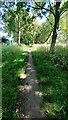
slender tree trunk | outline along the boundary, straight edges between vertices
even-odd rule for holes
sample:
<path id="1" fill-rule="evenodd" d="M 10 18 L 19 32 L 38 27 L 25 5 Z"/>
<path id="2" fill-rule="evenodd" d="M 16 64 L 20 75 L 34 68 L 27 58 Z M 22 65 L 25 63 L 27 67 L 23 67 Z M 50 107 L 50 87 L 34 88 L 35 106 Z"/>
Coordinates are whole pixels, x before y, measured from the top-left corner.
<path id="1" fill-rule="evenodd" d="M 59 24 L 60 14 L 59 9 L 61 2 L 56 2 L 55 11 L 55 20 L 53 32 L 52 40 L 50 48 L 50 52 L 53 53 L 56 41 L 57 35 L 57 30 L 59 26 Z"/>
<path id="2" fill-rule="evenodd" d="M 53 31 L 53 29 L 49 34 L 45 42 L 49 42 L 50 38 L 52 37 Z"/>
<path id="3" fill-rule="evenodd" d="M 20 45 L 20 19 L 18 14 L 18 45 Z"/>
<path id="4" fill-rule="evenodd" d="M 32 45 L 34 45 L 34 29 L 33 31 L 33 36 L 32 41 Z"/>
<path id="5" fill-rule="evenodd" d="M 20 23 L 19 21 L 19 26 L 18 37 L 18 43 L 20 46 Z"/>

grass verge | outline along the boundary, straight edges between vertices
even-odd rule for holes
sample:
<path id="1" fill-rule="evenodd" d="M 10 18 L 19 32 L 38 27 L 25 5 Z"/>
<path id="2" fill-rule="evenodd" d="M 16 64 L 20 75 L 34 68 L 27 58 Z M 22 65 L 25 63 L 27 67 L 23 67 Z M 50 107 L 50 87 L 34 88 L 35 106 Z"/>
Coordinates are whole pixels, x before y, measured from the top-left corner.
<path id="1" fill-rule="evenodd" d="M 34 61 L 37 73 L 37 74 L 39 81 L 40 90 L 43 94 L 43 108 L 45 112 L 46 113 L 47 113 L 50 119 L 50 120 L 54 119 L 52 120 L 67 120 L 68 118 L 67 112 L 68 110 L 68 99 L 67 101 L 68 93 L 67 89 L 68 79 L 68 50 L 67 48 L 63 48 L 59 46 L 58 48 L 57 46 L 53 55 L 51 55 L 47 49 L 42 47 L 37 50 L 32 52 L 32 54 Z"/>
<path id="2" fill-rule="evenodd" d="M 18 87 L 20 84 L 19 75 L 22 70 L 23 74 L 25 71 L 25 65 L 27 60 L 28 54 L 27 52 L 22 50 L 17 46 L 10 46 L 12 47 L 7 46 L 3 46 L 2 51 L 2 108 L 3 112 L 2 115 L 2 119 L 9 119 L 16 120 L 16 108 L 18 105 L 19 90 Z"/>

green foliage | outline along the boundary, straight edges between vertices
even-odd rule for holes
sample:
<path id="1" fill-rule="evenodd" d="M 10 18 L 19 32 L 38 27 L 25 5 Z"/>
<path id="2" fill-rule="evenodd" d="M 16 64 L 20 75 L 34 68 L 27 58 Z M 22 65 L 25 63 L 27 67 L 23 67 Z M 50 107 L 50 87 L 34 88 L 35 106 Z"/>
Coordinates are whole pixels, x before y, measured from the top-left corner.
<path id="1" fill-rule="evenodd" d="M 34 39 L 35 43 L 41 43 L 39 44 L 44 43 L 48 40 L 48 37 L 50 33 L 53 29 L 54 22 L 54 18 L 52 14 L 51 13 L 48 17 L 47 21 L 45 21 L 47 22 L 40 25 L 34 25 L 35 27 L 35 33 L 36 31 Z"/>
<path id="2" fill-rule="evenodd" d="M 35 35 L 35 43 L 45 43 L 47 40 L 49 34 L 52 30 L 52 27 L 48 21 L 47 20 L 46 24 L 44 23 L 40 26 L 39 26 L 36 34 Z"/>
<path id="3" fill-rule="evenodd" d="M 32 42 L 32 36 L 30 32 L 28 31 L 29 32 L 25 32 L 23 36 L 22 34 L 21 43 L 23 43 L 27 45 L 31 44 Z"/>
<path id="4" fill-rule="evenodd" d="M 40 48 L 37 50 L 32 52 L 33 57 L 37 74 L 39 80 L 40 90 L 43 94 L 43 107 L 48 116 L 49 116 L 50 120 L 54 119 L 55 120 L 55 119 L 60 120 L 67 120 L 68 115 L 67 117 L 68 103 L 67 99 L 68 95 L 67 88 L 68 75 L 67 77 L 68 71 L 67 69 L 68 67 L 68 62 L 67 57 L 68 59 L 68 52 L 66 47 L 66 51 L 65 48 L 58 47 L 53 55 L 52 56 L 46 48 Z M 57 62 L 57 57 L 62 61 L 64 68 L 64 70 L 61 65 L 58 65 L 58 68 L 55 62 L 52 61 L 56 60 Z M 67 67 L 66 67 L 65 68 L 65 63 L 67 66 Z M 60 64 L 59 62 L 58 64 Z"/>
<path id="5" fill-rule="evenodd" d="M 3 46 L 2 57 L 2 63 L 3 61 L 2 66 L 2 108 L 3 112 L 2 119 L 9 119 L 9 118 L 13 120 L 17 119 L 16 118 L 16 107 L 20 104 L 18 103 L 19 93 L 20 95 L 19 91 L 18 86 L 21 84 L 18 75 L 19 77 L 19 71 L 22 71 L 22 69 L 24 73 L 25 71 L 25 64 L 27 60 L 27 52 L 25 51 L 20 50 L 20 48 L 14 46 L 10 47 Z"/>
<path id="6" fill-rule="evenodd" d="M 67 7 L 68 5 L 68 1 L 64 2 L 64 4 L 60 3 L 63 5 L 60 5 L 59 1 L 58 3 L 56 2 L 53 4 L 49 4 L 49 5 L 45 13 L 44 10 L 45 3 L 46 5 L 48 1 L 48 4 L 49 2 L 50 1 L 46 0 L 46 2 L 33 2 L 34 6 L 36 9 L 33 10 L 33 14 L 31 14 L 28 12 L 27 11 L 25 8 L 26 3 L 24 2 L 19 2 L 17 3 L 17 7 L 15 8 L 9 9 L 7 13 L 6 13 L 4 17 L 4 21 L 6 26 L 6 31 L 12 32 L 15 40 L 16 42 L 16 39 L 20 41 L 20 37 L 21 39 L 21 43 L 23 42 L 27 44 L 28 42 L 28 44 L 31 43 L 42 43 L 46 42 L 49 37 L 47 36 L 51 35 L 49 33 L 54 29 L 52 28 L 56 27 L 56 33 L 53 34 L 53 35 L 52 39 L 56 38 L 57 33 L 57 29 L 59 25 L 59 21 L 60 17 L 59 19 L 55 19 L 56 16 L 58 18 L 64 11 L 68 9 Z M 41 14 L 42 13 L 43 15 L 47 16 L 47 14 L 50 9 L 50 14 L 47 18 L 47 19 L 46 23 L 41 26 L 41 25 L 37 28 L 39 29 L 35 29 L 36 25 L 35 26 L 34 21 L 38 13 L 39 14 L 41 15 L 38 16 L 42 17 Z M 65 29 L 66 33 L 67 31 L 67 30 L 65 26 L 65 20 L 65 19 L 60 22 L 64 21 L 63 23 L 64 25 L 63 25 Z M 58 16 L 58 11 L 61 11 L 60 12 L 58 17 L 57 14 Z M 56 9 L 58 8 L 58 10 Z M 32 25 L 34 24 L 34 26 Z M 55 30 L 53 31 L 55 32 Z M 31 35 L 30 33 L 31 31 Z M 56 41 L 55 39 L 54 41 Z"/>
<path id="7" fill-rule="evenodd" d="M 31 29 L 29 29 L 30 25 L 31 24 L 32 24 L 34 18 L 33 14 L 32 16 L 28 13 L 26 9 L 22 8 L 21 4 L 22 6 L 22 3 L 18 3 L 17 8 L 9 9 L 7 13 L 6 13 L 4 17 L 5 27 L 5 31 L 12 32 L 15 39 L 16 37 L 18 40 L 19 36 L 19 30 L 21 34 L 20 35 L 20 39 L 21 37 L 25 32 L 26 31 Z"/>
<path id="8" fill-rule="evenodd" d="M 68 10 L 68 1 L 67 0 L 63 2 L 65 3 L 61 6 L 60 10 L 60 13 L 62 13 L 66 10 Z"/>
<path id="9" fill-rule="evenodd" d="M 59 46 L 57 46 L 54 53 L 51 58 L 53 64 L 55 64 L 55 66 L 60 67 L 65 71 L 67 72 L 68 70 L 68 48 L 63 48 L 61 45 L 59 50 Z"/>
<path id="10" fill-rule="evenodd" d="M 67 42 L 68 30 L 68 20 L 67 22 L 68 16 L 68 11 L 67 11 L 63 14 L 62 15 L 60 19 L 60 23 L 62 30 L 63 33 L 64 31 L 64 35 L 63 35 L 65 38 Z"/>

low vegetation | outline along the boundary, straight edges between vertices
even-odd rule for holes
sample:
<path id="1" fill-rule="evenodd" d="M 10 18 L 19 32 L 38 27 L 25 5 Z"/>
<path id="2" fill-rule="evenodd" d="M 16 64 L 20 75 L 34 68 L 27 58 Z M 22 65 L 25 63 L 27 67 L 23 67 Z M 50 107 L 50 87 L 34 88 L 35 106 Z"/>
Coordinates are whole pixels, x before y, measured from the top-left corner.
<path id="1" fill-rule="evenodd" d="M 19 75 L 22 71 L 24 74 L 25 70 L 25 64 L 27 60 L 28 53 L 25 51 L 20 49 L 20 47 L 12 46 L 11 47 L 7 46 L 3 46 L 2 55 L 2 104 L 3 102 L 2 107 L 3 112 L 2 119 L 10 119 L 15 120 L 16 116 L 16 108 L 18 105 L 19 90 L 18 87 L 20 84 Z"/>
<path id="2" fill-rule="evenodd" d="M 0 44 L 0 120 L 2 116 L 2 66 L 1 68 L 2 64 L 2 46 Z"/>
<path id="3" fill-rule="evenodd" d="M 43 103 L 42 105 L 45 112 L 49 116 L 50 120 L 54 119 L 61 120 L 67 120 L 68 116 L 67 114 L 68 108 L 68 101 L 67 99 L 68 95 L 67 88 L 68 74 L 67 76 L 68 72 L 68 48 L 64 48 L 60 46 L 55 48 L 55 52 L 51 55 L 49 51 L 45 48 L 42 47 L 32 52 L 32 54 L 34 61 L 37 73 L 37 74 L 39 81 L 40 90 L 43 94 Z"/>

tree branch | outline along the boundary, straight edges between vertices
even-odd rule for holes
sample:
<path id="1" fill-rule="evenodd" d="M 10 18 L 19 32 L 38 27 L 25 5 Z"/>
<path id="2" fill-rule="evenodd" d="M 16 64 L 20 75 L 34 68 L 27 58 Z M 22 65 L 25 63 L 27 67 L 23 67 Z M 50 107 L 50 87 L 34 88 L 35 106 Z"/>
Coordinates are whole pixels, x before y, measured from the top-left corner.
<path id="1" fill-rule="evenodd" d="M 48 17 L 46 16 L 45 16 L 52 27 L 53 24 L 50 22 Z"/>
<path id="2" fill-rule="evenodd" d="M 64 13 L 67 11 L 68 11 L 68 10 L 64 10 L 64 11 L 60 13 L 60 18 L 63 14 Z"/>
<path id="3" fill-rule="evenodd" d="M 55 16 L 54 12 L 49 9 L 45 8 L 41 6 L 36 2 L 35 3 L 39 8 L 40 10 L 40 8 L 46 10 L 46 11 L 50 11 L 54 16 L 55 18 Z"/>
<path id="4" fill-rule="evenodd" d="M 26 5 L 29 7 L 31 7 L 35 9 L 39 9 L 43 10 L 43 9 L 47 11 L 49 11 L 53 14 L 54 18 L 55 16 L 54 12 L 47 8 L 45 8 L 39 5 L 35 2 L 35 4 L 39 7 L 34 7 L 30 5 Z"/>
<path id="5" fill-rule="evenodd" d="M 51 36 L 53 32 L 53 29 L 52 29 L 47 38 L 45 42 L 47 42 Z"/>

